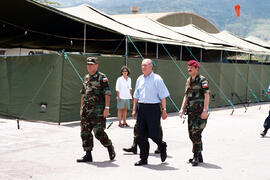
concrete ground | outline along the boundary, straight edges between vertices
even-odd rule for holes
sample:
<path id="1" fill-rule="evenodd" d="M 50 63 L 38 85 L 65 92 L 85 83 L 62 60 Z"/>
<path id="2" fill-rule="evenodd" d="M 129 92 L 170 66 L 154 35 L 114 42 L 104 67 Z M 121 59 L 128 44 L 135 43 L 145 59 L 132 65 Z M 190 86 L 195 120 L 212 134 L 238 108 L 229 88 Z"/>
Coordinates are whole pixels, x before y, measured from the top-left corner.
<path id="1" fill-rule="evenodd" d="M 129 119 L 130 128 L 119 128 L 117 121 L 106 131 L 114 144 L 117 155 L 115 161 L 110 161 L 107 150 L 95 139 L 94 142 L 93 158 L 94 162 L 90 163 L 76 163 L 76 159 L 84 155 L 81 145 L 79 122 L 64 124 L 60 126 L 53 124 L 38 122 L 32 122 L 20 121 L 21 129 L 17 130 L 17 125 L 15 119 L 10 119 L 0 118 L 0 180 L 24 180 L 28 179 L 47 180 L 97 180 L 112 179 L 121 180 L 144 179 L 163 180 L 167 178 L 171 180 L 177 179 L 216 180 L 270 180 L 270 174 L 267 169 L 270 165 L 270 134 L 262 139 L 259 134 L 263 129 L 263 123 L 268 113 L 270 107 L 270 103 L 262 105 L 259 111 L 259 105 L 249 107 L 246 114 L 241 106 L 236 109 L 233 115 L 230 115 L 231 109 L 227 108 L 219 109 L 213 109 L 209 118 L 207 126 L 203 133 L 204 150 L 203 153 L 205 163 L 200 164 L 198 167 L 193 167 L 187 163 L 188 159 L 192 157 L 191 148 L 191 143 L 188 137 L 187 128 L 187 123 L 183 124 L 181 119 L 175 113 L 171 114 L 167 120 L 162 121 L 162 125 L 164 133 L 164 139 L 168 145 L 168 157 L 165 163 L 161 163 L 159 155 L 153 153 L 157 146 L 150 140 L 150 155 L 148 161 L 148 165 L 141 167 L 135 167 L 134 163 L 139 160 L 139 155 L 135 155 L 123 152 L 121 148 L 128 147 L 132 144 L 134 120 Z"/>

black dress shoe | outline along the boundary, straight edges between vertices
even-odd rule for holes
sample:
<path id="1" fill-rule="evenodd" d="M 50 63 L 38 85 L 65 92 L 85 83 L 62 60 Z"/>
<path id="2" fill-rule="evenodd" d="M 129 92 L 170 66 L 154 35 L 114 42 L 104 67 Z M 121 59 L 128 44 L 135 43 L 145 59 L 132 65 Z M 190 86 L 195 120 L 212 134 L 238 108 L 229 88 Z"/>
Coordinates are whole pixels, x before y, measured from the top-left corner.
<path id="1" fill-rule="evenodd" d="M 158 147 L 154 152 L 156 154 L 160 154 L 160 151 Z"/>
<path id="2" fill-rule="evenodd" d="M 268 129 L 265 128 L 264 131 L 263 130 L 260 134 L 263 138 L 267 133 Z"/>
<path id="3" fill-rule="evenodd" d="M 143 159 L 140 160 L 133 165 L 138 166 L 146 165 L 147 164 L 147 160 L 141 160 Z"/>
<path id="4" fill-rule="evenodd" d="M 84 155 L 81 159 L 77 159 L 77 161 L 78 163 L 83 162 L 92 162 L 93 160 L 92 161 L 92 156 L 91 151 L 87 151 L 85 157 Z"/>
<path id="5" fill-rule="evenodd" d="M 134 143 L 131 148 L 124 148 L 122 149 L 126 152 L 131 152 L 135 154 L 137 154 L 137 145 L 138 144 Z"/>
<path id="6" fill-rule="evenodd" d="M 167 156 L 167 146 L 166 142 L 163 142 L 162 147 L 161 149 L 160 147 L 160 153 L 161 161 L 164 162 L 166 160 Z"/>

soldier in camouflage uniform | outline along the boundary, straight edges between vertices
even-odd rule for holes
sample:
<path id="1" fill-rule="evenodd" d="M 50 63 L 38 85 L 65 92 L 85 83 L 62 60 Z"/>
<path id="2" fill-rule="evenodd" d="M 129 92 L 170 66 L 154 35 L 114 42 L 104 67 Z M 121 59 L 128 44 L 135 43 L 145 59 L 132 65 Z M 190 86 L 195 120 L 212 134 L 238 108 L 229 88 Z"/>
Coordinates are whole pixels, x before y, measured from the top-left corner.
<path id="1" fill-rule="evenodd" d="M 208 116 L 208 109 L 210 94 L 210 92 L 207 79 L 201 75 L 197 74 L 200 66 L 198 62 L 194 60 L 190 60 L 188 63 L 188 71 L 190 76 L 187 80 L 185 90 L 185 94 L 179 115 L 181 118 L 184 112 L 188 115 L 188 128 L 189 136 L 193 144 L 193 148 L 192 150 L 194 154 L 193 158 L 189 159 L 189 161 L 193 166 L 197 166 L 201 162 L 203 162 L 203 158 L 201 152 L 203 150 L 202 145 L 201 135 L 206 125 Z"/>
<path id="2" fill-rule="evenodd" d="M 81 117 L 81 131 L 82 145 L 87 154 L 80 159 L 77 159 L 77 162 L 92 162 L 92 156 L 91 152 L 93 147 L 93 139 L 92 130 L 96 138 L 101 142 L 104 147 L 107 147 L 109 154 L 110 160 L 114 159 L 116 154 L 115 153 L 114 148 L 111 141 L 108 137 L 104 130 L 106 126 L 106 117 L 108 116 L 109 112 L 110 97 L 111 93 L 106 75 L 98 71 L 97 72 L 98 66 L 97 58 L 93 57 L 87 57 L 87 69 L 89 73 L 84 77 L 84 81 L 82 89 L 80 92 L 82 94 L 81 103 L 81 109 L 80 113 Z"/>

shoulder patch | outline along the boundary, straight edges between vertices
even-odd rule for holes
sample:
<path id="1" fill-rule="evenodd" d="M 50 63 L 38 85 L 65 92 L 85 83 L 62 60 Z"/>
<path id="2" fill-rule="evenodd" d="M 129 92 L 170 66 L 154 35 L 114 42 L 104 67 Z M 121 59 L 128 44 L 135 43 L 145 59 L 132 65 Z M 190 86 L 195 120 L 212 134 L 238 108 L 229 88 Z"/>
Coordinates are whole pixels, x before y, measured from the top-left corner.
<path id="1" fill-rule="evenodd" d="M 205 88 L 209 87 L 208 86 L 208 84 L 207 80 L 204 80 L 202 83 L 202 87 Z"/>
<path id="2" fill-rule="evenodd" d="M 107 82 L 108 80 L 108 78 L 107 77 L 103 77 L 103 82 Z"/>

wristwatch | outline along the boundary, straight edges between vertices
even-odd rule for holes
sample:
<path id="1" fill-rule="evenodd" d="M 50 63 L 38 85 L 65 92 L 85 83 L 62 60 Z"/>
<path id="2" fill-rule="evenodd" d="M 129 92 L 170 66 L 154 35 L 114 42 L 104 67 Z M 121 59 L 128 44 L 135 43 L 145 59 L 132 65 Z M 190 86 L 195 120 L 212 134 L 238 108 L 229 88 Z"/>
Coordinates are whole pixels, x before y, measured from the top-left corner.
<path id="1" fill-rule="evenodd" d="M 109 106 L 105 106 L 105 109 L 109 109 Z"/>
<path id="2" fill-rule="evenodd" d="M 166 108 L 162 108 L 162 112 L 163 110 L 166 111 Z"/>

